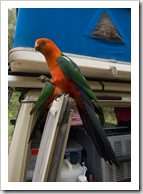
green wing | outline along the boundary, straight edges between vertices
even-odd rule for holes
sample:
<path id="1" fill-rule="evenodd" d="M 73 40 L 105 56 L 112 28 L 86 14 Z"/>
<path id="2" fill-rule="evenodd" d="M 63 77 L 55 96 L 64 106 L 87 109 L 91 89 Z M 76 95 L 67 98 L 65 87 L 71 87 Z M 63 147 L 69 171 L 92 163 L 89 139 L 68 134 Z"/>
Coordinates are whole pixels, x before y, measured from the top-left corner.
<path id="1" fill-rule="evenodd" d="M 64 57 L 68 59 L 69 59 L 73 66 L 74 67 L 81 73 L 80 69 L 79 68 L 75 62 L 70 58 L 67 56 L 66 56 L 63 54 Z"/>
<path id="2" fill-rule="evenodd" d="M 69 58 L 65 56 L 62 56 L 58 58 L 57 61 L 61 69 L 67 78 L 71 79 L 74 83 L 75 83 L 89 95 L 101 108 L 101 105 L 97 98 L 89 86 L 86 80 L 82 74 L 81 73 L 77 65 Z"/>
<path id="3" fill-rule="evenodd" d="M 40 95 L 34 107 L 31 111 L 30 114 L 32 114 L 43 106 L 47 100 L 53 93 L 55 89 L 55 88 L 52 84 L 48 82 L 44 87 L 42 90 Z"/>

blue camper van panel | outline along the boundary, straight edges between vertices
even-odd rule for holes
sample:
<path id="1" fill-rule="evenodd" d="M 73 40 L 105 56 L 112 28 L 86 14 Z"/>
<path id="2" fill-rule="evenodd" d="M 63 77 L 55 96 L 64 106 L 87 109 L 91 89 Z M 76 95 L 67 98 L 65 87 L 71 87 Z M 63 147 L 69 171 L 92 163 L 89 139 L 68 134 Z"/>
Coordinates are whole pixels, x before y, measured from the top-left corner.
<path id="1" fill-rule="evenodd" d="M 115 60 L 120 61 L 131 62 L 131 9 L 123 8 L 83 8 L 19 8 L 17 14 L 17 22 L 16 27 L 13 47 L 29 47 L 33 48 L 36 39 L 44 37 L 53 40 L 62 51 L 68 53 L 83 55 L 88 56 Z"/>

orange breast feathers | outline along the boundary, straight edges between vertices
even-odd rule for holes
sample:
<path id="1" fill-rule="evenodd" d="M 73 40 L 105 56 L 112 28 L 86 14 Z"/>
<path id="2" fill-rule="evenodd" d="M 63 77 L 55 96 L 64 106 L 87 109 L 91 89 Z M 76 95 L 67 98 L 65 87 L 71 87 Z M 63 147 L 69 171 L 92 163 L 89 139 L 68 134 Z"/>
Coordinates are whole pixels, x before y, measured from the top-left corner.
<path id="1" fill-rule="evenodd" d="M 78 92 L 76 84 L 74 83 L 64 75 L 59 66 L 57 66 L 57 67 L 50 71 L 52 78 L 53 78 L 52 83 L 55 86 L 59 88 L 64 92 L 67 94 L 69 94 L 72 96 L 70 97 L 75 97 L 79 95 L 79 92 Z"/>

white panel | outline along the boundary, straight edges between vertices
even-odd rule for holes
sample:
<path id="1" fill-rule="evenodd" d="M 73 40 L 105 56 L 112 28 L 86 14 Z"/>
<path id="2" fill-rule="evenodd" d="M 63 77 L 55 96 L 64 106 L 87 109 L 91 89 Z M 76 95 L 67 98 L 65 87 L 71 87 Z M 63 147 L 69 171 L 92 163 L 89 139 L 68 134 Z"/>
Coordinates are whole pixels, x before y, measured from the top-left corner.
<path id="1" fill-rule="evenodd" d="M 115 80 L 126 80 L 130 81 L 131 79 L 131 68 L 130 63 L 121 62 L 112 60 L 108 60 L 92 57 L 85 56 L 66 53 L 64 53 L 68 56 L 74 61 L 76 62 L 84 76 L 86 76 L 92 78 L 112 79 Z M 37 73 L 45 74 L 49 73 L 48 67 L 45 60 L 44 56 L 40 53 L 39 52 L 35 52 L 34 49 L 26 48 L 15 48 L 10 51 L 9 58 L 9 62 L 11 66 L 11 70 L 14 72 L 18 72 Z M 112 68 L 116 69 L 117 73 L 116 75 L 113 75 Z"/>
<path id="2" fill-rule="evenodd" d="M 32 116 L 31 118 L 30 112 L 33 106 L 33 103 L 26 103 L 28 104 L 23 103 L 21 106 L 20 111 L 18 116 L 11 143 L 9 152 L 8 165 L 8 181 L 13 182 L 19 182 L 24 181 L 25 177 L 25 173 L 26 163 L 27 154 L 29 146 L 28 142 L 31 128 L 31 122 Z"/>
<path id="3" fill-rule="evenodd" d="M 51 153 L 53 150 L 53 146 L 58 133 L 57 126 L 60 115 L 61 110 L 64 97 L 62 95 L 61 98 L 58 99 L 58 101 L 54 101 L 50 110 L 49 111 L 48 116 L 46 120 L 45 126 L 42 137 L 39 149 L 39 153 L 38 154 L 34 172 L 33 177 L 33 182 L 40 182 L 45 180 L 46 172 L 48 163 L 50 163 L 50 157 Z M 54 111 L 54 115 L 53 113 Z"/>

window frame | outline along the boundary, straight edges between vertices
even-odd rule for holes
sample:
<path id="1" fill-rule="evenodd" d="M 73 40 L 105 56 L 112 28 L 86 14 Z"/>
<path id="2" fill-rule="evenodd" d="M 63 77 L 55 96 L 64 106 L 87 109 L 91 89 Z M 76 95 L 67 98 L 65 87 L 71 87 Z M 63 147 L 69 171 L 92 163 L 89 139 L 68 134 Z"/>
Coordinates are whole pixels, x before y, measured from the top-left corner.
<path id="1" fill-rule="evenodd" d="M 98 10 L 91 20 L 89 24 L 84 33 L 85 36 L 92 39 L 100 40 L 104 40 L 104 42 L 108 43 L 108 41 L 112 42 L 116 44 L 123 44 L 127 47 L 129 47 L 129 43 L 130 44 L 127 39 L 125 35 L 125 34 L 120 26 L 120 25 L 117 18 L 116 19 L 112 13 L 112 8 L 108 9 L 110 8 L 104 8 L 102 9 L 98 9 Z M 99 22 L 101 18 L 104 13 L 105 11 L 109 17 L 114 25 L 116 27 L 117 31 L 121 37 L 122 41 L 123 42 L 117 41 L 104 39 L 100 38 L 96 38 L 91 36 L 94 30 Z"/>

